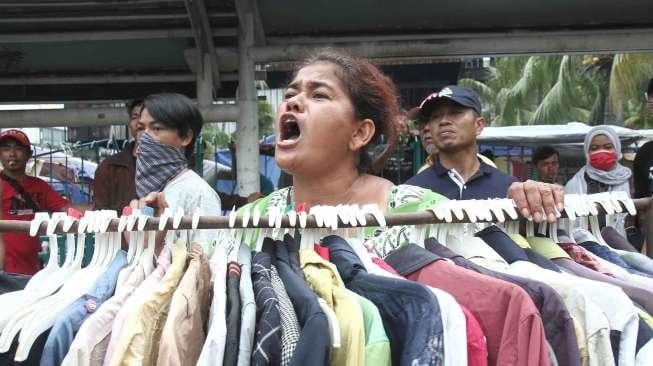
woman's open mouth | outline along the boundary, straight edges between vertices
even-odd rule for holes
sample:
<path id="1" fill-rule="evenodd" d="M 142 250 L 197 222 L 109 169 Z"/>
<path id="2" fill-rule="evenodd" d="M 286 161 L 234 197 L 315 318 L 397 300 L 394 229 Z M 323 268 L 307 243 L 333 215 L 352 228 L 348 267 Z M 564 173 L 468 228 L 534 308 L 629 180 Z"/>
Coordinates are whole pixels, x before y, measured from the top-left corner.
<path id="1" fill-rule="evenodd" d="M 280 125 L 280 136 L 279 141 L 288 143 L 293 142 L 299 139 L 301 135 L 301 130 L 297 121 L 294 117 L 289 116 L 282 119 Z"/>

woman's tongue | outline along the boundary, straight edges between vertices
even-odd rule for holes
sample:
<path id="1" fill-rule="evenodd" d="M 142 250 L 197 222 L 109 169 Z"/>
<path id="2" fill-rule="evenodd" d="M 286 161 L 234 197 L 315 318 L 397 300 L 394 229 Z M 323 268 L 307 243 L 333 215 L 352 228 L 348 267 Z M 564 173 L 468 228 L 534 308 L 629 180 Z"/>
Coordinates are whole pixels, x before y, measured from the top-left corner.
<path id="1" fill-rule="evenodd" d="M 299 138 L 301 134 L 301 132 L 297 123 L 290 122 L 285 124 L 284 129 L 283 140 L 295 140 Z"/>

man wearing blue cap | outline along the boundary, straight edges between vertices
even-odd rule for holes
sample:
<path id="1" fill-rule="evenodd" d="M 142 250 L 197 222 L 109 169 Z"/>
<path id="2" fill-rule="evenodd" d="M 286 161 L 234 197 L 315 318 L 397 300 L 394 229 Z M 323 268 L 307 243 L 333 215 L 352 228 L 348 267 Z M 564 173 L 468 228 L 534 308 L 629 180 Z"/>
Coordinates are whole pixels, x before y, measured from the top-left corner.
<path id="1" fill-rule="evenodd" d="M 477 95 L 470 89 L 454 85 L 450 85 L 426 97 L 419 105 L 417 115 L 418 121 L 428 124 L 432 139 L 439 152 L 432 166 L 409 179 L 406 183 L 430 189 L 452 199 L 471 199 L 502 198 L 506 197 L 510 185 L 518 180 L 514 177 L 506 174 L 480 160 L 477 155 L 477 146 L 476 139 L 485 126 L 485 120 L 481 115 L 481 104 Z"/>

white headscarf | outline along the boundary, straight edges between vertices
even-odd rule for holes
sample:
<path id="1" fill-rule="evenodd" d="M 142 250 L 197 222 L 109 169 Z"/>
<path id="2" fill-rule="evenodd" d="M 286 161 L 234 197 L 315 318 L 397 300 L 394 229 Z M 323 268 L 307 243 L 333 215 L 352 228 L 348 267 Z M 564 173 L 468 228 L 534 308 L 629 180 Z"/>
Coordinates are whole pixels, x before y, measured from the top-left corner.
<path id="1" fill-rule="evenodd" d="M 608 191 L 626 191 L 630 197 L 630 190 L 629 179 L 633 173 L 629 169 L 617 162 L 611 171 L 603 171 L 592 167 L 589 163 L 589 151 L 592 139 L 598 135 L 604 135 L 611 139 L 617 153 L 618 159 L 622 159 L 621 146 L 619 138 L 615 131 L 609 126 L 605 125 L 601 125 L 593 128 L 589 131 L 585 138 L 584 145 L 584 150 L 586 158 L 586 165 L 581 168 L 567 183 L 564 188 L 565 193 L 572 194 L 587 194 L 587 183 L 585 177 L 585 173 L 594 180 L 608 185 Z M 615 228 L 625 236 L 625 220 L 626 214 L 617 214 L 606 217 L 606 224 Z M 581 223 L 585 219 L 580 219 L 577 224 L 582 226 Z"/>
<path id="2" fill-rule="evenodd" d="M 631 170 L 620 164 L 618 161 L 622 158 L 621 145 L 619 138 L 614 129 L 607 125 L 599 125 L 591 129 L 586 136 L 584 142 L 584 150 L 586 158 L 586 164 L 584 169 L 588 176 L 592 179 L 610 186 L 620 186 L 625 184 L 628 185 L 628 181 L 632 174 Z M 615 165 L 611 170 L 607 171 L 600 170 L 593 167 L 589 164 L 589 152 L 591 143 L 594 137 L 600 135 L 605 135 L 610 139 L 614 146 L 617 153 L 617 161 Z M 614 189 L 617 190 L 624 190 L 622 189 Z"/>

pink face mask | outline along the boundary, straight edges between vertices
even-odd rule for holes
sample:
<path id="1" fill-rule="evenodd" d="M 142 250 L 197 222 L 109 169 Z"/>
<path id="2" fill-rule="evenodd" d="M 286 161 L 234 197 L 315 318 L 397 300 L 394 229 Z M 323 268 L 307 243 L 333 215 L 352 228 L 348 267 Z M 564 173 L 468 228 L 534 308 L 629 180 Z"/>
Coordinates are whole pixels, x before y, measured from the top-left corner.
<path id="1" fill-rule="evenodd" d="M 603 150 L 599 150 L 589 154 L 589 164 L 596 169 L 604 171 L 608 171 L 613 168 L 617 160 L 617 153 L 614 151 Z"/>

